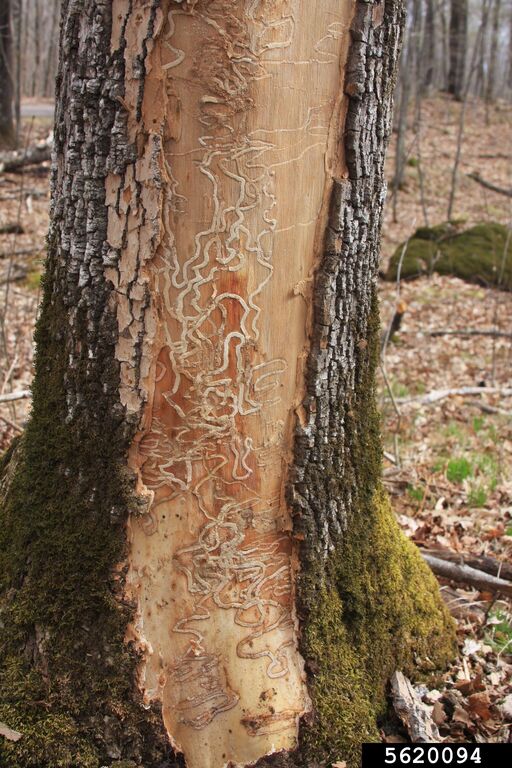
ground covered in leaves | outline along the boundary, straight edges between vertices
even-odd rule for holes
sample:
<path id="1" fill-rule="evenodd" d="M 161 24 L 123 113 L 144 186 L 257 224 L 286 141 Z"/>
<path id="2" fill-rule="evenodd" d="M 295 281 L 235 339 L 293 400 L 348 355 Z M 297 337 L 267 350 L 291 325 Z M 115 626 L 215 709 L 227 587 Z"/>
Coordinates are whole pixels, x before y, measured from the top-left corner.
<path id="1" fill-rule="evenodd" d="M 385 447 L 384 480 L 402 530 L 421 548 L 439 552 L 490 556 L 502 563 L 511 563 L 512 543 L 512 302 L 510 294 L 469 284 L 454 278 L 435 275 L 411 282 L 381 283 L 382 324 L 384 333 L 398 304 L 404 310 L 400 329 L 386 345 L 379 381 Z M 463 741 L 506 741 L 512 738 L 512 603 L 497 593 L 485 592 L 441 579 L 441 591 L 457 621 L 461 655 L 446 675 L 416 689 L 444 739 Z M 32 335 L 39 302 L 40 278 L 48 220 L 49 167 L 47 163 L 19 174 L 0 173 L 0 450 L 7 448 L 14 436 L 22 431 L 31 404 L 28 398 L 5 402 L 6 394 L 25 392 L 31 384 L 33 352 Z M 420 131 L 411 124 L 407 141 L 408 157 L 404 186 L 398 193 L 395 223 L 392 202 L 388 200 L 383 237 L 383 270 L 396 247 L 418 227 L 445 222 L 450 172 L 455 150 L 460 106 L 445 97 L 423 101 Z M 475 171 L 501 187 L 512 187 L 510 106 L 498 105 L 487 124 L 484 106 L 469 105 L 454 216 L 468 226 L 491 220 L 510 225 L 512 199 L 484 190 L 465 174 Z M 23 141 L 29 143 L 46 138 L 50 125 L 46 120 L 26 122 Z M 383 726 L 383 738 L 390 742 L 407 740 L 407 733 L 396 719 Z M 439 395 L 433 403 L 430 392 L 474 388 L 477 393 Z M 390 179 L 393 171 L 393 142 L 387 167 Z M 423 206 L 418 168 L 423 174 Z"/>
<path id="2" fill-rule="evenodd" d="M 512 563 L 512 301 L 509 293 L 472 285 L 458 279 L 434 274 L 411 282 L 380 283 L 381 313 L 384 336 L 398 305 L 403 314 L 399 331 L 386 346 L 379 378 L 385 448 L 384 479 L 402 530 L 420 547 L 440 556 L 450 554 L 488 556 L 505 565 Z M 461 656 L 446 676 L 429 686 L 416 688 L 446 740 L 485 742 L 512 740 L 512 602 L 498 593 L 472 589 L 470 585 L 440 579 L 442 593 L 457 622 Z M 435 226 L 446 221 L 452 167 L 456 149 L 460 106 L 446 97 L 425 100 L 421 106 L 422 124 L 418 131 L 411 116 L 406 145 L 408 154 L 404 186 L 398 193 L 395 222 L 391 198 L 386 206 L 381 270 L 385 270 L 392 254 L 420 226 Z M 512 220 L 512 200 L 481 187 L 466 174 L 475 172 L 501 188 L 512 188 L 512 136 L 510 130 L 511 106 L 501 103 L 489 113 L 483 104 L 468 105 L 453 216 L 464 227 L 496 220 L 509 228 Z M 390 727 L 385 738 L 390 741 L 407 739 L 404 729 Z M 394 166 L 393 141 L 388 158 L 388 177 L 391 182 Z M 466 391 L 460 394 L 431 393 L 441 390 Z M 503 255 L 495 253 L 497 270 Z"/>

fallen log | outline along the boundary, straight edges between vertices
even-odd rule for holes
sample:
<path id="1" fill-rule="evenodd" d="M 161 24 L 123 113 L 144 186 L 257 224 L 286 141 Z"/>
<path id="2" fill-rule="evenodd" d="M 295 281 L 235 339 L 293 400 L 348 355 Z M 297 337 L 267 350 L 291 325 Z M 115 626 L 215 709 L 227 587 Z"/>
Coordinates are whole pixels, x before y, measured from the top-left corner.
<path id="1" fill-rule="evenodd" d="M 500 593 L 505 596 L 512 597 L 512 582 L 493 576 L 469 566 L 450 562 L 434 556 L 423 550 L 421 550 L 422 557 L 436 575 L 460 583 L 464 583 L 483 591 L 489 591 L 495 593 Z"/>
<path id="2" fill-rule="evenodd" d="M 512 582 L 512 566 L 487 555 L 483 556 L 479 556 L 468 553 L 460 553 L 449 551 L 448 550 L 424 550 L 433 557 L 462 565 L 466 565 L 477 570 L 482 571 L 493 576 L 507 580 Z"/>
<path id="3" fill-rule="evenodd" d="M 17 173 L 27 166 L 42 163 L 51 159 L 51 142 L 47 141 L 46 142 L 31 146 L 25 149 L 0 153 L 0 172 L 4 172 Z"/>

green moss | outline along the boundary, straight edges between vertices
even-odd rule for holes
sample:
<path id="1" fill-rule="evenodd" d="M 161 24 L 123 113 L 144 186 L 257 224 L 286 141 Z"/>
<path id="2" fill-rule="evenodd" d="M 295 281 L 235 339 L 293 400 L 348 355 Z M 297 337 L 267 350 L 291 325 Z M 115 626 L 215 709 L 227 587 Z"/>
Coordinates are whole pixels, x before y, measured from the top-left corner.
<path id="1" fill-rule="evenodd" d="M 418 553 L 417 548 L 404 537 L 397 525 L 385 494 L 379 491 L 375 496 L 371 517 L 350 528 L 343 550 L 330 561 L 331 578 L 317 589 L 317 606 L 311 612 L 304 638 L 305 652 L 314 669 L 312 692 L 315 710 L 314 724 L 304 732 L 304 744 L 311 754 L 321 753 L 329 760 L 344 759 L 354 766 L 358 764 L 360 743 L 378 740 L 377 720 L 386 710 L 386 683 L 397 668 L 416 678 L 443 667 L 456 654 L 452 623 L 441 600 L 436 580 Z"/>
<path id="2" fill-rule="evenodd" d="M 95 768 L 109 763 L 113 747 L 125 758 L 156 764 L 167 752 L 156 713 L 144 711 L 134 687 L 135 654 L 124 643 L 125 628 L 131 617 L 131 608 L 120 600 L 122 574 L 115 572 L 115 565 L 123 560 L 125 543 L 124 522 L 134 503 L 132 480 L 125 475 L 126 449 L 131 434 L 121 412 L 116 412 L 114 394 L 118 392 L 118 369 L 109 367 L 114 351 L 104 344 L 105 360 L 95 360 L 96 370 L 88 374 L 87 344 L 82 342 L 82 355 L 73 371 L 67 368 L 68 354 L 61 330 L 67 325 L 67 311 L 48 284 L 36 333 L 38 351 L 33 393 L 33 411 L 23 438 L 4 460 L 0 515 L 0 719 L 24 735 L 16 744 L 0 738 L 0 764 L 6 768 L 59 768 Z M 74 417 L 68 419 L 66 393 L 76 376 L 83 400 Z M 78 317 L 75 340 L 86 339 L 86 318 Z M 56 274 L 50 251 L 48 274 Z"/>
<path id="3" fill-rule="evenodd" d="M 456 654 L 454 625 L 441 599 L 437 582 L 416 548 L 400 531 L 387 497 L 380 487 L 381 461 L 380 423 L 374 391 L 378 349 L 379 327 L 377 302 L 375 297 L 368 327 L 368 347 L 362 344 L 358 363 L 359 379 L 351 407 L 347 412 L 345 445 L 349 445 L 354 482 L 346 528 L 336 549 L 329 555 L 326 569 L 323 563 L 303 574 L 299 583 L 307 614 L 303 623 L 302 652 L 307 661 L 314 712 L 313 720 L 301 732 L 302 745 L 306 759 L 322 765 L 344 759 L 354 768 L 360 763 L 361 742 L 378 740 L 378 719 L 385 714 L 387 704 L 386 689 L 390 677 L 397 668 L 413 678 L 432 674 L 445 666 Z"/>
<path id="4" fill-rule="evenodd" d="M 0 706 L 0 720 L 19 730 L 23 734 L 19 742 L 4 741 L 1 752 L 3 768 L 40 768 L 40 766 L 50 765 L 54 768 L 69 768 L 69 766 L 80 766 L 80 768 L 97 768 L 98 764 L 97 754 L 88 741 L 79 735 L 74 720 L 67 716 L 56 714 L 33 718 L 21 717 L 17 709 L 9 706 Z"/>
<path id="5" fill-rule="evenodd" d="M 445 223 L 435 227 L 418 229 L 408 242 L 401 269 L 401 278 L 412 279 L 421 275 L 436 272 L 443 275 L 452 275 L 467 281 L 487 286 L 498 286 L 506 290 L 512 290 L 512 239 L 508 238 L 508 228 L 498 223 L 489 222 L 477 225 L 464 231 L 459 231 L 456 223 Z M 391 259 L 386 275 L 386 280 L 396 280 L 398 267 L 405 244 L 397 248 Z M 505 248 L 507 252 L 504 260 Z"/>

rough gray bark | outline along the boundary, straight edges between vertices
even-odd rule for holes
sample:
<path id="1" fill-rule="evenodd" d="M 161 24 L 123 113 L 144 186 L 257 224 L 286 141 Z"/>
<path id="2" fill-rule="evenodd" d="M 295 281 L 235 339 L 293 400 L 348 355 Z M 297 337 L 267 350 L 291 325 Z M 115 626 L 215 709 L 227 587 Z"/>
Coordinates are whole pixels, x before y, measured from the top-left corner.
<path id="1" fill-rule="evenodd" d="M 15 145 L 15 134 L 13 118 L 13 84 L 12 75 L 13 71 L 11 9 L 10 0 L 3 0 L 0 9 L 0 148 L 9 148 Z"/>
<path id="2" fill-rule="evenodd" d="M 98 768 L 122 759 L 153 768 L 183 765 L 182 758 L 173 754 L 157 707 L 144 708 L 135 681 L 137 652 L 122 640 L 135 608 L 123 598 L 125 521 L 146 503 L 135 492 L 133 476 L 127 472 L 127 453 L 138 425 L 138 414 L 129 419 L 120 399 L 120 367 L 116 357 L 118 296 L 105 271 L 118 269 L 119 254 L 107 242 L 106 180 L 110 173 L 123 178 L 137 158 L 138 147 L 128 141 L 125 89 L 125 49 L 111 53 L 112 0 L 65 0 L 63 6 L 52 184 L 51 223 L 43 305 L 37 332 L 38 347 L 32 418 L 21 441 L 6 458 L 0 496 L 0 604 L 4 629 L 0 638 L 0 720 L 23 734 L 16 745 L 0 743 L 0 757 L 8 768 L 50 768 L 62 761 L 71 768 Z M 297 768 L 327 765 L 346 756 L 356 766 L 360 741 L 377 737 L 375 708 L 384 706 L 386 681 L 398 663 L 413 669 L 417 652 L 443 661 L 452 649 L 436 653 L 435 642 L 449 629 L 426 570 L 379 507 L 380 437 L 373 388 L 379 341 L 376 284 L 382 206 L 385 194 L 384 159 L 391 123 L 391 101 L 403 19 L 403 3 L 356 1 L 344 88 L 349 100 L 342 140 L 347 169 L 335 180 L 322 256 L 314 282 L 312 327 L 302 415 L 298 421 L 288 491 L 300 553 L 297 599 L 301 641 L 314 713 L 301 724 L 299 750 L 260 759 L 258 766 Z M 142 103 L 146 57 L 159 0 L 143 4 L 151 19 L 133 74 Z M 135 313 L 145 313 L 145 301 L 130 284 L 128 294 Z M 397 568 L 403 570 L 404 588 L 395 593 Z M 425 584 L 427 609 L 414 605 Z M 418 648 L 398 638 L 418 637 Z M 385 574 L 390 563 L 396 564 L 392 579 Z M 368 697 L 358 698 L 363 678 Z"/>

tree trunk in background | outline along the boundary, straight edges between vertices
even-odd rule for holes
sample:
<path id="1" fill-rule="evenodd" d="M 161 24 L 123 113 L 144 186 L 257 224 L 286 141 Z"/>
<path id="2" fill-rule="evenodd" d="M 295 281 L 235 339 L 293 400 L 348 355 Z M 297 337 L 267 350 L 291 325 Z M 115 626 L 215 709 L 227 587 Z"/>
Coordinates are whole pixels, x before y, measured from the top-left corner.
<path id="1" fill-rule="evenodd" d="M 379 340 L 376 280 L 384 186 L 382 166 L 391 123 L 390 107 L 403 15 L 402 3 L 293 0 L 269 4 L 252 0 L 126 1 L 64 0 L 56 115 L 51 224 L 43 304 L 38 326 L 32 417 L 21 440 L 4 460 L 0 528 L 0 720 L 23 734 L 19 742 L 0 741 L 0 760 L 5 768 L 97 768 L 123 760 L 153 767 L 217 768 L 227 763 L 295 768 L 346 760 L 356 768 L 361 742 L 378 738 L 377 717 L 385 711 L 387 681 L 397 667 L 409 674 L 447 662 L 453 652 L 452 628 L 431 573 L 399 530 L 380 486 L 380 434 L 373 387 Z"/>
<path id="2" fill-rule="evenodd" d="M 60 11 L 60 4 L 59 0 L 53 0 L 53 6 L 51 16 L 50 33 L 49 37 L 50 41 L 46 64 L 43 91 L 44 97 L 49 97 L 54 95 L 54 83 L 56 68 L 56 52 L 58 41 L 58 26 Z"/>
<path id="3" fill-rule="evenodd" d="M 449 66 L 449 26 L 447 18 L 447 11 L 446 0 L 440 0 L 440 16 L 442 55 L 441 54 L 440 70 L 441 74 L 440 81 L 440 86 L 442 90 L 447 90 Z"/>
<path id="4" fill-rule="evenodd" d="M 435 25 L 434 0 L 425 0 L 425 9 L 424 30 L 421 57 L 422 63 L 421 67 L 422 73 L 422 85 L 428 89 L 433 85 L 434 79 L 436 59 L 436 49 L 435 40 L 436 36 Z"/>
<path id="5" fill-rule="evenodd" d="M 508 64 L 507 71 L 508 79 L 507 83 L 509 90 L 512 90 L 512 6 L 509 12 L 508 25 Z"/>
<path id="6" fill-rule="evenodd" d="M 497 71 L 497 65 L 499 42 L 499 28 L 500 20 L 501 0 L 494 0 L 492 11 L 492 26 L 490 47 L 485 97 L 487 103 L 492 102 L 495 94 Z"/>
<path id="7" fill-rule="evenodd" d="M 15 146 L 15 132 L 13 118 L 13 84 L 12 33 L 10 0 L 3 0 L 0 6 L 0 148 L 11 148 Z"/>
<path id="8" fill-rule="evenodd" d="M 458 99 L 461 97 L 464 86 L 467 45 L 468 13 L 468 4 L 467 0 L 451 0 L 450 29 L 450 59 L 448 77 L 448 86 L 447 90 Z"/>

